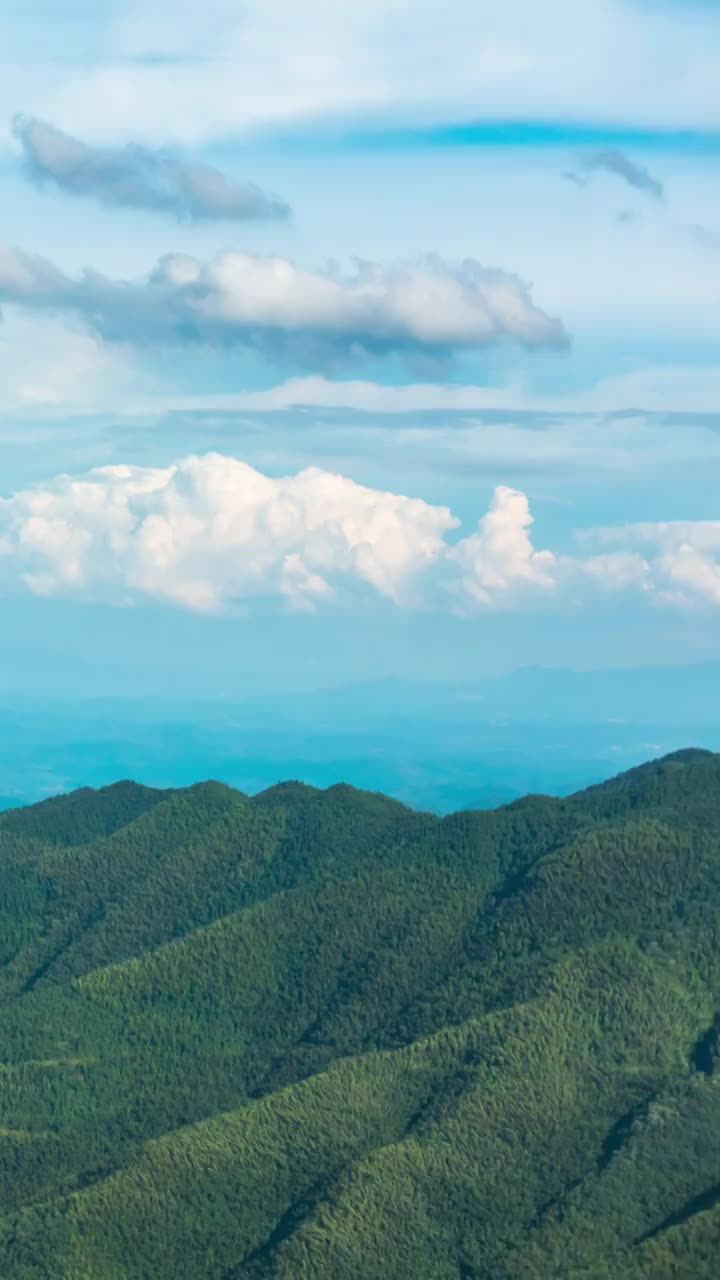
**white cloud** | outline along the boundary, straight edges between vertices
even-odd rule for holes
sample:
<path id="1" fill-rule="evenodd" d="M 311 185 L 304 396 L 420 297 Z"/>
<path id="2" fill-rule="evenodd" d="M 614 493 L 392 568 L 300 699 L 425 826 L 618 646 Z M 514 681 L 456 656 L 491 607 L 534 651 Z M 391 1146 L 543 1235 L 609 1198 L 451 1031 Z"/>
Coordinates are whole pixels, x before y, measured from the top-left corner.
<path id="1" fill-rule="evenodd" d="M 535 547 L 531 538 L 532 518 L 526 494 L 500 485 L 476 531 L 459 540 L 453 536 L 459 522 L 447 507 L 365 486 L 317 467 L 279 478 L 270 477 L 234 458 L 210 454 L 186 458 L 166 468 L 109 465 L 79 476 L 63 476 L 0 501 L 0 576 L 6 587 L 20 579 L 34 593 L 81 597 L 123 606 L 151 598 L 198 611 L 219 612 L 253 600 L 276 599 L 295 609 L 311 609 L 345 595 L 357 603 L 374 595 L 404 609 L 439 609 L 464 614 L 501 609 L 601 607 L 612 594 L 654 602 L 660 606 L 720 606 L 720 521 L 630 525 L 586 531 L 578 540 L 590 552 L 574 556 Z"/>
<path id="2" fill-rule="evenodd" d="M 662 560 L 662 567 L 670 580 L 690 601 L 698 597 L 720 606 L 720 522 L 718 522 L 718 536 L 716 546 L 716 558 L 712 557 L 686 542 L 664 556 Z"/>
<path id="3" fill-rule="evenodd" d="M 185 255 L 164 256 L 147 279 L 136 283 L 113 280 L 91 271 L 74 280 L 43 258 L 0 245 L 0 301 L 37 309 L 67 312 L 79 316 L 92 331 L 107 340 L 135 343 L 233 345 L 310 364 L 359 361 L 370 355 L 396 354 L 412 360 L 443 361 L 457 351 L 489 347 L 504 342 L 517 342 L 530 348 L 561 347 L 568 341 L 561 323 L 549 317 L 533 303 L 527 285 L 516 277 L 469 259 L 455 266 L 435 257 L 387 266 L 359 261 L 348 275 L 333 270 L 311 271 L 284 258 L 225 251 L 207 264 Z"/>
<path id="4" fill-rule="evenodd" d="M 444 551 L 444 534 L 457 524 L 449 510 L 407 497 L 366 488 L 340 476 L 312 468 L 290 477 L 273 480 L 234 458 L 211 454 L 189 458 L 165 469 L 118 466 L 99 468 L 79 478 L 61 476 L 49 486 L 24 491 L 0 503 L 0 525 L 6 570 L 19 570 L 32 591 L 49 594 L 79 594 L 121 604 L 146 595 L 200 610 L 214 611 L 243 598 L 279 596 L 301 608 L 332 594 L 338 581 L 347 580 L 400 604 L 411 602 L 416 581 Z"/>
<path id="5" fill-rule="evenodd" d="M 720 605 L 720 520 L 643 522 L 616 527 L 588 530 L 580 538 L 581 544 L 611 549 L 622 545 L 622 552 L 611 552 L 592 557 L 586 562 L 586 569 L 610 585 L 615 580 L 618 586 L 626 586 L 628 580 L 618 581 L 618 566 L 625 564 L 630 571 L 629 578 L 642 586 L 643 590 L 652 590 L 673 603 L 690 606 L 700 604 Z"/>
<path id="6" fill-rule="evenodd" d="M 466 538 L 448 553 L 448 559 L 460 567 L 461 573 L 458 589 L 470 605 L 492 605 L 504 597 L 509 599 L 514 592 L 537 588 L 545 591 L 555 586 L 556 559 L 551 551 L 535 551 L 529 534 L 533 521 L 526 494 L 500 485 L 496 490 L 491 508 L 479 523 L 477 532 Z"/>
<path id="7" fill-rule="evenodd" d="M 638 553 L 630 551 L 618 551 L 593 556 L 582 563 L 583 570 L 600 589 L 608 591 L 620 591 L 628 589 L 652 590 L 652 579 L 650 563 Z"/>

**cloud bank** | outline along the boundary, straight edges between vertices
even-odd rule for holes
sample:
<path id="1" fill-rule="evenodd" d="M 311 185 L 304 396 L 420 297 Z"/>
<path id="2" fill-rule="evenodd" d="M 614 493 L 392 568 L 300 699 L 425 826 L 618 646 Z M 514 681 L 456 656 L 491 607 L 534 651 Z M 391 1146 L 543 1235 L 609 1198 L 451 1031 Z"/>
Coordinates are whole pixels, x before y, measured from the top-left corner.
<path id="1" fill-rule="evenodd" d="M 400 494 L 373 489 L 317 467 L 275 479 L 230 456 L 191 456 L 165 468 L 112 465 L 76 477 L 64 475 L 0 501 L 0 583 L 11 590 L 19 581 L 36 594 L 78 597 L 124 607 L 148 598 L 211 614 L 272 599 L 294 609 L 316 609 L 338 598 L 359 607 L 375 596 L 401 609 L 440 609 L 462 615 L 501 609 L 596 607 L 619 593 L 681 608 L 720 606 L 720 521 L 641 524 L 586 531 L 578 540 L 585 554 L 569 555 L 533 546 L 530 505 L 526 494 L 500 485 L 474 533 L 458 537 L 459 522 L 449 508 Z"/>
<path id="2" fill-rule="evenodd" d="M 75 280 L 45 259 L 0 244 L 0 301 L 35 309 L 65 312 L 79 316 L 90 330 L 106 340 L 144 345 L 201 344 L 252 349 L 271 359 L 289 359 L 308 366 L 355 363 L 373 355 L 398 355 L 410 361 L 445 362 L 457 352 L 512 342 L 531 348 L 560 348 L 568 342 L 563 325 L 534 304 L 528 286 L 516 276 L 469 259 L 457 265 L 436 257 L 387 265 L 359 261 L 348 274 L 330 269 L 311 271 L 286 258 L 225 251 L 207 263 L 182 255 L 165 256 L 145 280 L 134 282 L 117 281 L 90 270 Z"/>
<path id="3" fill-rule="evenodd" d="M 61 21 L 46 7 L 39 36 L 34 6 L 24 6 L 4 32 L 10 83 L 0 89 L 18 101 L 12 69 L 32 47 L 39 65 L 24 74 L 25 92 L 41 114 L 82 137 L 193 141 L 245 131 L 313 125 L 318 121 L 365 123 L 380 133 L 393 123 L 417 128 L 445 122 L 503 120 L 577 121 L 580 103 L 583 120 L 623 126 L 712 129 L 720 125 L 718 4 L 675 3 L 673 19 L 669 5 L 642 5 L 624 0 L 585 0 L 580 25 L 573 0 L 503 0 L 447 0 L 442 13 L 428 0 L 366 0 L 362 6 L 333 5 L 324 0 L 246 0 L 242 5 L 224 0 L 186 0 L 182 7 L 167 0 L 124 0 L 123 5 L 96 5 L 82 26 L 83 38 L 97 52 L 96 59 L 78 60 L 76 24 Z M 52 48 L 52 75 L 47 65 L 48 48 Z"/>
<path id="4" fill-rule="evenodd" d="M 17 116 L 13 123 L 13 132 L 22 149 L 25 172 L 31 180 L 41 184 L 51 184 L 69 195 L 92 198 L 105 205 L 141 209 L 195 221 L 225 220 L 232 221 L 286 218 L 291 213 L 288 205 L 252 184 L 234 182 L 217 169 L 206 164 L 179 159 L 166 152 L 132 144 L 116 148 L 91 146 L 41 120 Z"/>

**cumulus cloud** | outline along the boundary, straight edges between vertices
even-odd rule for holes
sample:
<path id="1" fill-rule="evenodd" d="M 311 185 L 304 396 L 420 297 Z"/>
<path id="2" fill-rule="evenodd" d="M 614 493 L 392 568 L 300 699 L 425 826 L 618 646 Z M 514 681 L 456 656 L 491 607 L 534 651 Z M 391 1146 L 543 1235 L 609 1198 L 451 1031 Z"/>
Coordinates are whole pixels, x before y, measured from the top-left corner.
<path id="1" fill-rule="evenodd" d="M 580 540 L 583 545 L 602 547 L 602 553 L 585 561 L 585 568 L 611 586 L 617 575 L 619 565 L 625 565 L 634 583 L 675 603 L 689 606 L 699 604 L 720 605 L 720 520 L 647 522 L 586 531 Z M 617 585 L 628 585 L 626 580 Z M 621 545 L 622 551 L 613 550 Z"/>
<path id="2" fill-rule="evenodd" d="M 605 171 L 619 178 L 628 185 L 661 202 L 664 198 L 664 187 L 661 181 L 654 176 L 645 168 L 632 161 L 625 153 L 616 148 L 602 148 L 585 157 L 581 164 L 579 171 L 574 171 L 566 175 L 569 180 L 581 185 L 586 185 L 590 173 L 598 171 Z"/>
<path id="3" fill-rule="evenodd" d="M 460 567 L 461 573 L 458 588 L 470 605 L 490 605 L 514 592 L 530 588 L 551 589 L 555 584 L 556 558 L 552 552 L 534 549 L 529 532 L 533 522 L 527 495 L 518 491 L 501 485 L 496 489 L 491 508 L 479 523 L 477 532 L 463 540 L 448 553 L 448 560 Z"/>
<path id="4" fill-rule="evenodd" d="M 0 244 L 0 302 L 77 314 L 94 333 L 107 340 L 143 344 L 204 344 L 245 347 L 270 358 L 285 358 L 309 365 L 357 362 L 371 355 L 397 354 L 412 362 L 425 361 L 433 368 L 459 351 L 515 342 L 530 348 L 562 347 L 568 340 L 562 324 L 534 305 L 528 285 L 515 276 L 468 259 L 456 266 L 436 257 L 387 265 L 361 261 L 348 274 L 332 269 L 312 271 L 280 257 L 225 251 L 206 264 L 188 255 L 164 256 L 149 277 L 139 282 L 116 281 L 90 270 L 74 280 L 45 259 Z"/>
<path id="5" fill-rule="evenodd" d="M 30 591 L 128 605 L 147 598 L 213 614 L 262 600 L 279 601 L 293 609 L 314 609 L 348 596 L 357 603 L 374 596 L 398 608 L 440 609 L 462 615 L 500 609 L 591 606 L 620 593 L 666 605 L 720 607 L 720 521 L 634 525 L 589 531 L 580 539 L 584 552 L 573 556 L 535 547 L 531 537 L 532 518 L 526 494 L 500 485 L 474 533 L 458 537 L 459 522 L 449 508 L 404 495 L 373 489 L 318 467 L 275 479 L 230 456 L 191 456 L 162 469 L 125 465 L 101 467 L 80 476 L 61 476 L 0 501 L 0 581 L 7 586 L 21 579 Z"/>
<path id="6" fill-rule="evenodd" d="M 13 123 L 13 132 L 22 148 L 25 172 L 35 182 L 53 185 L 69 195 L 93 198 L 102 204 L 141 209 L 196 221 L 271 219 L 289 217 L 289 206 L 251 183 L 237 183 L 212 166 L 178 158 L 167 152 L 133 144 L 115 148 L 92 146 L 41 120 L 17 116 Z"/>
<path id="7" fill-rule="evenodd" d="M 449 510 L 412 498 L 370 489 L 316 467 L 275 480 L 236 459 L 212 454 L 188 458 L 168 468 L 102 467 L 78 478 L 61 476 L 48 486 L 24 491 L 0 503 L 0 546 L 7 570 L 19 567 L 30 590 L 46 594 L 75 594 L 121 604 L 146 595 L 202 611 L 216 611 L 231 603 L 254 597 L 280 597 L 295 607 L 306 608 L 333 594 L 344 580 L 400 604 L 411 602 L 417 581 L 444 552 L 444 535 L 457 524 Z"/>

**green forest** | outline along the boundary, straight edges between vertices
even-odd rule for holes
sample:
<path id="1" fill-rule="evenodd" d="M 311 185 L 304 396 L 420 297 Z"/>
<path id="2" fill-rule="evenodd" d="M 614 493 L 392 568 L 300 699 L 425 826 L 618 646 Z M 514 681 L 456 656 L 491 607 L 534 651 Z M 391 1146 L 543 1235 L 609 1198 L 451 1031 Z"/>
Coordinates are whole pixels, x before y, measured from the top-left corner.
<path id="1" fill-rule="evenodd" d="M 0 1277 L 4 1280 L 354 1280 L 717 1280 L 720 1275 L 720 756 L 688 749 L 565 799 L 533 795 L 499 809 L 438 817 L 341 784 L 323 792 L 291 781 L 251 798 L 215 781 L 163 792 L 125 781 L 0 814 Z"/>

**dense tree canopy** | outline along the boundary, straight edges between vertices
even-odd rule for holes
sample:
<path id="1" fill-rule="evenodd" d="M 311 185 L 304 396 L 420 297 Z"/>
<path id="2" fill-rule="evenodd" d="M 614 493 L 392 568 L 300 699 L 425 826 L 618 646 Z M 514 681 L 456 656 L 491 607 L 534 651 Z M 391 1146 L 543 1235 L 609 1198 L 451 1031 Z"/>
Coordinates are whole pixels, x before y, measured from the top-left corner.
<path id="1" fill-rule="evenodd" d="M 292 1280 L 717 1280 L 720 1254 L 720 756 L 688 750 L 567 799 L 533 796 L 498 810 L 438 818 L 342 785 L 323 791 L 287 783 L 251 799 L 216 782 L 160 793 L 128 781 L 0 815 L 0 1270 L 3 1280 L 277 1279 Z"/>

